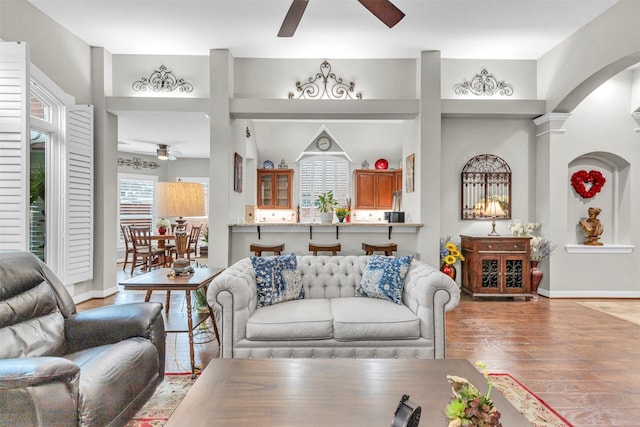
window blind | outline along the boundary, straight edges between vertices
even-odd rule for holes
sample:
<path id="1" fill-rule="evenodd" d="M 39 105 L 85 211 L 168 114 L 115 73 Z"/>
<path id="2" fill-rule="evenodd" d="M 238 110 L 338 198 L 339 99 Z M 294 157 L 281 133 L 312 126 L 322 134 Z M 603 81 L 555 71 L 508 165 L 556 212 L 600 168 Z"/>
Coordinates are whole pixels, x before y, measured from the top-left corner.
<path id="1" fill-rule="evenodd" d="M 315 218 L 319 218 L 320 214 L 315 205 L 315 201 L 319 195 L 327 191 L 332 190 L 335 198 L 340 205 L 346 205 L 350 186 L 349 180 L 350 176 L 350 165 L 348 161 L 342 157 L 322 156 L 316 156 L 301 160 L 299 164 L 300 176 L 300 219 L 304 222 L 312 222 Z"/>

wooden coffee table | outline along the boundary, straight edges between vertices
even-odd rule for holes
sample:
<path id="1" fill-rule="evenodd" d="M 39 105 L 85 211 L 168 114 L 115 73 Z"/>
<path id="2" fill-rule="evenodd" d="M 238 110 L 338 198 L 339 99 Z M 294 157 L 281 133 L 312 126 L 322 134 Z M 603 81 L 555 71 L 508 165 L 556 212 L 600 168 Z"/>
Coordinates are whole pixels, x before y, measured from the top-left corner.
<path id="1" fill-rule="evenodd" d="M 145 274 L 131 278 L 119 283 L 127 290 L 145 290 L 147 292 L 144 300 L 148 302 L 153 291 L 170 291 L 183 290 L 186 292 L 187 322 L 187 328 L 184 327 L 182 322 L 170 322 L 168 314 L 165 329 L 166 333 L 174 333 L 187 332 L 189 339 L 190 358 L 192 375 L 196 373 L 193 334 L 194 326 L 196 327 L 210 317 L 212 322 L 216 339 L 220 342 L 214 314 L 207 303 L 208 313 L 193 313 L 191 303 L 191 292 L 206 286 L 219 274 L 225 269 L 223 268 L 195 268 L 193 274 L 181 276 L 177 276 L 173 279 L 169 279 L 167 273 L 172 269 L 166 268 L 154 270 Z"/>
<path id="2" fill-rule="evenodd" d="M 310 426 L 389 427 L 402 394 L 408 394 L 411 400 L 422 407 L 421 426 L 447 426 L 445 407 L 451 400 L 452 392 L 446 376 L 450 374 L 466 378 L 483 392 L 487 392 L 487 383 L 481 373 L 466 360 L 441 359 L 435 360 L 400 359 L 218 359 L 212 360 L 166 423 L 166 427 L 202 426 Z M 504 426 L 527 426 L 531 424 L 494 388 L 491 397 L 501 414 L 501 421 Z"/>

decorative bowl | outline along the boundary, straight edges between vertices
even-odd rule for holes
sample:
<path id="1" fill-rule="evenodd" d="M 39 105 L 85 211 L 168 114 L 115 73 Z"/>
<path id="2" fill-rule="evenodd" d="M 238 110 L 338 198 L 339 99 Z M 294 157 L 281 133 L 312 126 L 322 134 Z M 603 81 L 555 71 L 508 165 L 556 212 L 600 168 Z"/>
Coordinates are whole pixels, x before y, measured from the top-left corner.
<path id="1" fill-rule="evenodd" d="M 375 163 L 375 168 L 378 169 L 388 169 L 388 161 L 385 159 L 378 159 Z"/>

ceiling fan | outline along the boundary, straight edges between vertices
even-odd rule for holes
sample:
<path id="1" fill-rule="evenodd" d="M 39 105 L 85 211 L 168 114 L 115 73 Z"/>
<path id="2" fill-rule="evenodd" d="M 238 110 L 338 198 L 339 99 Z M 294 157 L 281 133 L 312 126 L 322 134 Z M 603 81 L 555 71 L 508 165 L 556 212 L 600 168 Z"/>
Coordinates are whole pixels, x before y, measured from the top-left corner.
<path id="1" fill-rule="evenodd" d="M 395 25 L 406 15 L 389 0 L 357 0 L 381 21 L 391 29 Z M 308 0 L 293 0 L 288 12 L 283 22 L 277 37 L 292 37 L 296 30 L 308 3 Z"/>
<path id="2" fill-rule="evenodd" d="M 118 140 L 118 150 L 123 152 L 157 156 L 158 160 L 175 160 L 182 154 L 181 152 L 170 148 L 171 146 L 167 144 L 159 144 L 154 142 L 134 140 Z"/>
<path id="3" fill-rule="evenodd" d="M 159 160 L 175 160 L 177 159 L 176 155 L 182 154 L 178 151 L 170 149 L 170 145 L 164 144 L 158 144 L 157 147 L 156 151 L 157 157 Z"/>

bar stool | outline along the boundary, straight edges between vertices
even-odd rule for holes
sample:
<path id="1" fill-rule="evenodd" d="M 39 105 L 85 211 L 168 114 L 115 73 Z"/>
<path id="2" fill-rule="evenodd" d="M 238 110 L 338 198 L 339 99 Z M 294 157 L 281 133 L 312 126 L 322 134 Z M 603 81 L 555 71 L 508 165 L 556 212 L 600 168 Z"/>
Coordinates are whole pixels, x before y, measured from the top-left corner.
<path id="1" fill-rule="evenodd" d="M 274 255 L 280 255 L 283 250 L 284 252 L 284 247 L 285 247 L 284 243 L 277 245 L 268 245 L 250 244 L 250 251 L 253 252 L 255 256 L 262 256 L 262 252 L 273 252 Z"/>
<path id="2" fill-rule="evenodd" d="M 384 245 L 375 245 L 364 243 L 362 243 L 362 248 L 365 252 L 365 255 L 371 255 L 375 252 L 384 252 L 385 256 L 392 256 L 394 251 L 397 251 L 397 244 L 393 243 L 388 244 Z"/>
<path id="3" fill-rule="evenodd" d="M 336 256 L 341 249 L 341 244 L 339 243 L 327 245 L 321 245 L 309 243 L 309 251 L 312 251 L 313 256 L 317 256 L 319 251 L 322 252 L 331 252 L 333 256 Z"/>

